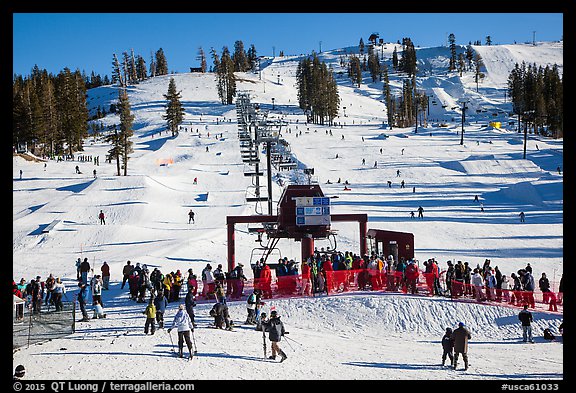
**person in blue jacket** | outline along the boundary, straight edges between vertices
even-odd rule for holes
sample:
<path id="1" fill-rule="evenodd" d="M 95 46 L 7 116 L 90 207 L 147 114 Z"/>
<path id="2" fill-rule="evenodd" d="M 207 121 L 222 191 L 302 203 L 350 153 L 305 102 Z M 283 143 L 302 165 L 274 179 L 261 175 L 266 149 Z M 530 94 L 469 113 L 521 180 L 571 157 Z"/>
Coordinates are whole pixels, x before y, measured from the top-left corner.
<path id="1" fill-rule="evenodd" d="M 90 321 L 86 308 L 87 299 L 90 292 L 89 287 L 84 281 L 80 280 L 79 285 L 78 283 L 79 289 L 78 300 L 80 309 L 83 317 L 80 321 L 82 322 L 86 322 Z"/>
<path id="2" fill-rule="evenodd" d="M 161 288 L 158 292 L 156 297 L 154 297 L 154 304 L 156 308 L 156 320 L 159 329 L 164 329 L 164 314 L 168 305 L 168 301 L 164 294 L 164 292 Z"/>

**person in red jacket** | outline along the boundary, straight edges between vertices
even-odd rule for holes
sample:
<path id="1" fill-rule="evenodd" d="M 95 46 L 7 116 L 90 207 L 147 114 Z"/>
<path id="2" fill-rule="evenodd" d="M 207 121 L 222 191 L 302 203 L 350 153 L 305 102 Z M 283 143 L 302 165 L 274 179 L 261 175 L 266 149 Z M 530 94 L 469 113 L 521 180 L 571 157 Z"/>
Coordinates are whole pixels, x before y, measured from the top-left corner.
<path id="1" fill-rule="evenodd" d="M 328 296 L 330 291 L 331 290 L 333 289 L 333 273 L 334 273 L 333 269 L 332 262 L 329 257 L 326 257 L 326 260 L 322 263 L 322 268 L 325 274 L 326 280 L 326 292 Z"/>
<path id="2" fill-rule="evenodd" d="M 408 265 L 406 269 L 406 276 L 407 284 L 408 288 L 412 294 L 416 294 L 416 287 L 419 274 L 418 268 L 414 261 L 411 261 Z"/>
<path id="3" fill-rule="evenodd" d="M 311 269 L 308 261 L 303 261 L 302 266 L 302 271 L 301 275 L 302 281 L 302 289 L 301 294 L 304 295 L 310 295 L 310 286 L 311 288 L 310 273 Z"/>
<path id="4" fill-rule="evenodd" d="M 271 269 L 264 260 L 262 263 L 262 269 L 260 273 L 259 286 L 263 293 L 263 298 L 267 299 L 272 297 L 271 283 L 272 281 Z"/>

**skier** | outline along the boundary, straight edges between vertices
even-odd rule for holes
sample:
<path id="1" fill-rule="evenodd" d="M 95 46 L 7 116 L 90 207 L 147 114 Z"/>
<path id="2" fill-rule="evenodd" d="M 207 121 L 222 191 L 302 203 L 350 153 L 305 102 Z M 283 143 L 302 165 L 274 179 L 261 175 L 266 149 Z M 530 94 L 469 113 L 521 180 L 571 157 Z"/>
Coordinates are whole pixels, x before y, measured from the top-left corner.
<path id="1" fill-rule="evenodd" d="M 454 357 L 453 355 L 454 343 L 454 339 L 452 336 L 452 329 L 449 327 L 447 327 L 444 335 L 442 338 L 442 345 L 443 349 L 442 360 L 442 366 L 446 365 L 445 364 L 446 357 L 449 357 L 450 361 L 450 365 L 453 366 Z"/>
<path id="2" fill-rule="evenodd" d="M 202 295 L 205 299 L 209 299 L 209 295 L 213 294 L 214 290 L 214 278 L 212 272 L 212 268 L 210 264 L 208 263 L 204 269 L 202 270 L 201 275 L 203 286 L 202 291 Z"/>
<path id="3" fill-rule="evenodd" d="M 468 347 L 468 341 L 471 337 L 471 333 L 465 326 L 463 322 L 459 322 L 459 327 L 453 332 L 454 342 L 454 356 L 453 369 L 456 371 L 459 354 L 461 354 L 464 361 L 464 371 L 468 370 L 468 357 L 467 353 Z"/>
<path id="4" fill-rule="evenodd" d="M 520 215 L 520 222 L 525 222 L 525 214 L 524 212 L 520 212 L 519 217 Z"/>
<path id="5" fill-rule="evenodd" d="M 424 208 L 423 210 L 422 206 L 419 206 L 418 210 L 417 208 L 418 212 L 418 218 L 423 218 L 423 214 Z"/>
<path id="6" fill-rule="evenodd" d="M 109 288 L 110 274 L 110 268 L 106 261 L 104 261 L 102 266 L 101 268 L 103 284 L 102 287 L 103 290 L 108 290 Z"/>
<path id="7" fill-rule="evenodd" d="M 88 286 L 85 282 L 81 281 L 80 281 L 78 285 L 80 290 L 79 289 L 78 300 L 79 305 L 83 318 L 79 321 L 82 322 L 86 322 L 90 321 L 90 319 L 86 310 L 86 300 L 88 296 L 89 291 Z"/>
<path id="8" fill-rule="evenodd" d="M 123 268 L 123 279 L 121 287 L 121 289 L 123 289 L 127 280 L 129 279 L 130 274 L 133 269 L 133 266 L 132 266 L 130 261 L 127 261 L 127 263 Z"/>
<path id="9" fill-rule="evenodd" d="M 84 284 L 88 284 L 88 274 L 91 269 L 91 267 L 88 261 L 88 258 L 84 258 L 84 261 L 81 263 L 80 268 L 80 272 L 82 281 Z"/>
<path id="10" fill-rule="evenodd" d="M 232 280 L 232 289 L 231 298 L 236 300 L 240 299 L 243 294 L 244 283 L 247 279 L 243 272 L 243 263 L 238 263 L 236 267 L 230 272 L 230 277 Z"/>
<path id="11" fill-rule="evenodd" d="M 98 216 L 101 225 L 105 225 L 105 216 L 102 210 L 100 210 L 100 212 Z"/>
<path id="12" fill-rule="evenodd" d="M 523 309 L 519 314 L 518 317 L 521 322 L 522 329 L 523 333 L 523 342 L 527 342 L 534 343 L 532 332 L 531 322 L 533 322 L 533 318 L 532 313 L 528 309 L 528 304 L 524 304 Z"/>
<path id="13" fill-rule="evenodd" d="M 75 264 L 76 268 L 77 275 L 77 279 L 79 279 L 81 278 L 80 267 L 82 262 L 81 259 L 82 258 L 78 258 Z"/>
<path id="14" fill-rule="evenodd" d="M 255 312 L 257 305 L 257 292 L 259 292 L 259 290 L 254 290 L 250 295 L 247 300 L 247 314 L 248 312 L 247 318 L 245 323 L 248 324 L 255 324 L 256 322 L 256 317 Z"/>
<path id="15" fill-rule="evenodd" d="M 61 281 L 60 277 L 59 276 L 56 280 L 52 294 L 52 299 L 55 305 L 56 311 L 62 311 L 63 309 L 62 296 L 66 293 L 66 289 L 64 285 Z"/>
<path id="16" fill-rule="evenodd" d="M 189 287 L 185 299 L 185 304 L 186 310 L 191 320 L 194 327 L 196 327 L 195 320 L 194 308 L 196 305 L 194 292 L 193 291 L 193 287 Z"/>
<path id="17" fill-rule="evenodd" d="M 190 337 L 190 332 L 194 330 L 192 322 L 188 314 L 185 310 L 184 304 L 180 304 L 178 311 L 174 317 L 172 325 L 168 330 L 169 335 L 173 327 L 177 327 L 178 335 L 178 344 L 179 350 L 178 355 L 181 359 L 183 356 L 183 345 L 185 340 L 191 358 L 192 356 L 192 343 Z"/>
<path id="18" fill-rule="evenodd" d="M 97 177 L 96 174 L 97 172 L 95 168 L 93 171 L 93 175 L 95 179 Z"/>
<path id="19" fill-rule="evenodd" d="M 287 358 L 286 354 L 282 351 L 278 345 L 278 342 L 280 342 L 282 336 L 289 333 L 285 331 L 283 323 L 278 315 L 276 310 L 272 310 L 270 315 L 270 319 L 267 321 L 261 323 L 264 329 L 269 332 L 269 339 L 272 343 L 271 345 L 272 355 L 268 358 L 273 360 L 276 359 L 276 354 L 280 354 L 281 358 L 280 362 L 282 362 Z"/>
<path id="20" fill-rule="evenodd" d="M 156 296 L 154 298 L 154 304 L 156 308 L 156 320 L 159 329 L 164 329 L 164 315 L 165 311 L 168 306 L 168 299 L 166 298 L 163 290 L 159 289 Z"/>
<path id="21" fill-rule="evenodd" d="M 189 223 L 190 225 L 190 222 L 195 223 L 194 218 L 195 213 L 194 213 L 191 208 L 188 214 L 189 218 L 188 224 Z"/>
<path id="22" fill-rule="evenodd" d="M 144 333 L 147 334 L 150 327 L 151 334 L 154 335 L 156 328 L 155 324 L 156 316 L 156 308 L 153 301 L 153 298 L 151 297 L 147 306 L 143 313 L 144 314 L 146 315 L 146 320 L 144 329 Z"/>
<path id="23" fill-rule="evenodd" d="M 226 304 L 218 302 L 212 308 L 209 313 L 214 319 L 214 327 L 216 328 L 223 329 L 225 324 L 225 330 L 232 330 L 232 322 L 230 318 L 228 308 Z"/>

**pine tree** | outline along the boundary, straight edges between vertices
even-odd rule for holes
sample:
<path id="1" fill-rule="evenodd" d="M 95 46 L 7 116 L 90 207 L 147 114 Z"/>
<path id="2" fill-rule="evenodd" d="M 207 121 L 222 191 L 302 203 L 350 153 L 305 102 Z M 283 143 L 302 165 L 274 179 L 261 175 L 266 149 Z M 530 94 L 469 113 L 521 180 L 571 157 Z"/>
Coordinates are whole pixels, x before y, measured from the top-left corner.
<path id="1" fill-rule="evenodd" d="M 234 71 L 239 72 L 246 72 L 249 68 L 248 58 L 244 49 L 244 43 L 240 40 L 236 40 L 234 47 L 234 52 L 232 58 L 234 65 Z"/>
<path id="2" fill-rule="evenodd" d="M 202 47 L 199 47 L 198 52 L 196 59 L 200 62 L 200 66 L 202 73 L 205 73 L 207 69 L 207 65 L 206 58 L 204 51 Z"/>
<path id="3" fill-rule="evenodd" d="M 474 61 L 473 59 L 475 73 L 474 78 L 475 81 L 477 86 L 477 91 L 478 93 L 479 85 L 479 81 L 484 78 L 485 75 L 480 71 L 484 68 L 484 66 L 483 61 L 481 57 L 477 52 L 474 56 Z"/>
<path id="4" fill-rule="evenodd" d="M 396 46 L 395 46 L 393 51 L 392 62 L 393 68 L 396 72 L 398 70 L 399 66 L 399 62 L 397 50 Z"/>
<path id="5" fill-rule="evenodd" d="M 452 71 L 456 70 L 456 53 L 455 36 L 452 32 L 448 38 L 450 54 L 449 65 L 448 71 Z"/>
<path id="6" fill-rule="evenodd" d="M 378 56 L 374 53 L 374 49 L 373 45 L 370 45 L 368 51 L 369 51 L 368 60 L 368 68 L 370 72 L 370 74 L 372 78 L 372 82 L 376 82 L 379 77 L 381 73 L 380 67 L 380 63 L 378 59 Z"/>
<path id="7" fill-rule="evenodd" d="M 122 87 L 126 86 L 126 84 L 123 75 L 120 63 L 115 53 L 113 53 L 112 74 L 112 83 L 118 83 L 120 87 Z"/>
<path id="8" fill-rule="evenodd" d="M 133 152 L 132 143 L 130 139 L 133 135 L 133 130 L 132 128 L 134 119 L 134 115 L 131 114 L 131 109 L 128 95 L 125 89 L 120 89 L 119 94 L 119 102 L 118 106 L 120 122 L 120 131 L 118 135 L 118 145 L 119 155 L 122 162 L 123 171 L 123 175 L 127 177 L 129 154 Z M 118 175 L 120 175 L 120 169 L 118 166 Z"/>
<path id="9" fill-rule="evenodd" d="M 474 51 L 471 44 L 469 42 L 469 44 L 466 48 L 466 52 L 465 56 L 466 60 L 468 63 L 468 69 L 472 69 L 472 63 L 474 56 Z"/>
<path id="10" fill-rule="evenodd" d="M 138 54 L 136 61 L 136 76 L 139 81 L 143 81 L 147 79 L 147 70 L 146 63 L 143 57 L 139 55 Z"/>
<path id="11" fill-rule="evenodd" d="M 167 61 L 162 48 L 159 48 L 156 53 L 155 56 L 156 60 L 155 65 L 155 75 L 167 75 L 168 73 L 168 66 Z"/>
<path id="12" fill-rule="evenodd" d="M 387 121 L 391 130 L 394 123 L 394 113 L 392 107 L 392 101 L 390 85 L 389 81 L 388 68 L 386 64 L 383 64 L 383 92 L 386 105 L 387 109 Z"/>
<path id="13" fill-rule="evenodd" d="M 258 59 L 256 49 L 253 43 L 251 45 L 247 52 L 247 56 L 249 65 L 249 69 L 254 72 L 258 71 L 257 67 L 258 65 Z"/>
<path id="14" fill-rule="evenodd" d="M 217 90 L 222 104 L 232 104 L 234 96 L 236 95 L 236 78 L 234 74 L 234 63 L 230 55 L 228 48 L 224 45 L 220 60 L 213 49 L 214 66 L 217 77 Z"/>
<path id="15" fill-rule="evenodd" d="M 351 55 L 349 60 L 348 73 L 353 83 L 354 83 L 359 87 L 361 86 L 362 80 L 362 75 L 360 59 L 355 55 Z"/>
<path id="16" fill-rule="evenodd" d="M 181 92 L 177 92 L 176 84 L 174 78 L 170 78 L 167 95 L 166 93 L 163 97 L 167 100 L 166 109 L 166 113 L 163 117 L 164 120 L 167 120 L 167 127 L 171 132 L 174 137 L 178 132 L 178 127 L 182 123 L 184 116 L 184 109 L 180 100 L 181 98 Z"/>

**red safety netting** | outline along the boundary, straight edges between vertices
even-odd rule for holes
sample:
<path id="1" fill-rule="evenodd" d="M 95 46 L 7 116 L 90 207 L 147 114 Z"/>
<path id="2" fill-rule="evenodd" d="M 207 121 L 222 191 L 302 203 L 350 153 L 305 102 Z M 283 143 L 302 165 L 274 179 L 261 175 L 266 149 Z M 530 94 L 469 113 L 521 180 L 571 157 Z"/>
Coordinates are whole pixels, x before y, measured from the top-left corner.
<path id="1" fill-rule="evenodd" d="M 445 281 L 439 277 L 435 281 L 432 273 L 423 273 L 419 270 L 413 273 L 391 272 L 380 271 L 371 269 L 358 269 L 356 270 L 346 270 L 326 271 L 321 274 L 306 276 L 301 274 L 276 277 L 275 271 L 271 271 L 268 277 L 244 280 L 234 279 L 225 280 L 226 298 L 231 301 L 242 300 L 255 289 L 261 290 L 263 294 L 262 299 L 275 299 L 301 297 L 323 296 L 348 292 L 374 291 L 423 296 L 445 296 L 457 301 L 477 302 L 482 304 L 515 307 L 521 307 L 525 304 L 536 310 L 563 313 L 563 304 L 562 293 L 501 290 L 484 286 L 476 287 L 472 285 L 453 280 L 449 291 Z M 200 295 L 198 301 L 215 299 L 213 285 L 208 285 L 207 297 Z"/>

